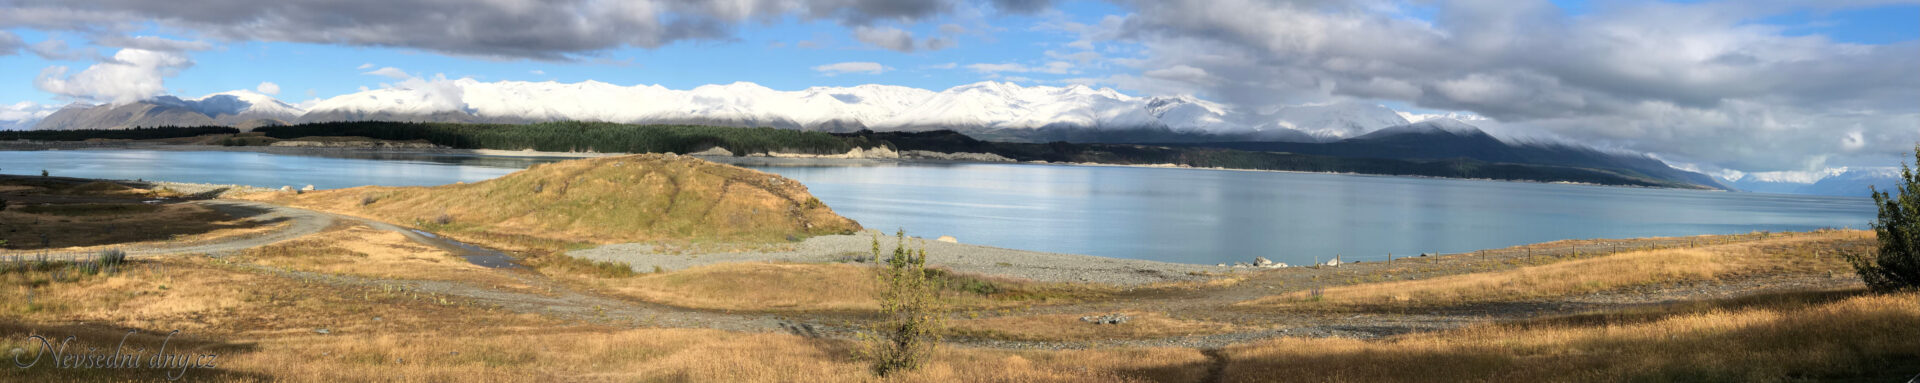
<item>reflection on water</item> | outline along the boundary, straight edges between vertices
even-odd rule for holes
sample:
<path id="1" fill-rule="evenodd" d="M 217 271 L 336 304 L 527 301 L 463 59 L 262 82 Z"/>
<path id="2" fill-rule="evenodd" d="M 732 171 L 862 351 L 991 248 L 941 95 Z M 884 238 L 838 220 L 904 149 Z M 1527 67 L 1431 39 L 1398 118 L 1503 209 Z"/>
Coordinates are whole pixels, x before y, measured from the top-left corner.
<path id="1" fill-rule="evenodd" d="M 1388 253 L 1457 252 L 1574 238 L 1611 238 L 1806 230 L 1828 227 L 1864 228 L 1875 212 L 1868 199 L 1368 176 L 1144 168 L 986 164 L 843 167 L 755 167 L 802 181 L 835 211 L 875 230 L 904 229 L 917 236 L 953 235 L 963 242 L 1008 248 L 1202 264 L 1247 261 L 1258 255 L 1295 265 L 1343 254 L 1347 259 L 1382 259 Z M 37 174 L 41 168 L 62 176 L 254 185 L 266 187 L 314 185 L 323 189 L 369 185 L 434 185 L 490 179 L 535 164 L 560 159 L 346 152 L 330 157 L 292 156 L 242 152 L 90 150 L 17 152 L 0 151 L 0 174 Z"/>

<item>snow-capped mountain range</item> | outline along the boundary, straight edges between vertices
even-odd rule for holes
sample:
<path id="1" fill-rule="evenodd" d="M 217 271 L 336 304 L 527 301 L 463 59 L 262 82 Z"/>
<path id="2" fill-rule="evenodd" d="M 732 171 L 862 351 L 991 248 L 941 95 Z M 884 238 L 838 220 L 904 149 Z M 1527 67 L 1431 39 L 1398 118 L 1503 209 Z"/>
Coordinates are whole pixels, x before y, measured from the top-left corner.
<path id="1" fill-rule="evenodd" d="M 1285 106 L 1245 112 L 1194 97 L 1135 97 L 1108 88 L 1028 86 L 1002 82 L 980 82 L 938 91 L 891 85 L 867 85 L 780 91 L 745 82 L 677 90 L 654 85 L 624 86 L 592 81 L 573 83 L 501 81 L 493 82 L 462 79 L 411 82 L 314 101 L 305 109 L 253 91 L 224 92 L 187 100 L 169 96 L 123 105 L 72 105 L 40 118 L 35 129 L 65 129 L 207 124 L 259 126 L 265 124 L 373 120 L 521 123 L 560 120 L 574 120 L 631 123 L 677 123 L 734 126 L 761 126 L 822 131 L 950 129 L 991 138 L 1040 140 L 1057 131 L 1098 134 L 1116 132 L 1228 136 L 1249 139 L 1324 141 L 1351 137 L 1410 122 L 1398 112 L 1383 106 L 1356 102 Z"/>
<path id="2" fill-rule="evenodd" d="M 1730 185 L 1742 190 L 1755 192 L 1783 194 L 1804 194 L 1859 197 L 1870 197 L 1870 186 L 1881 191 L 1891 191 L 1896 186 L 1901 184 L 1899 168 L 1861 168 L 1837 167 L 1820 171 L 1806 172 L 1787 172 L 1747 173 L 1732 177 L 1725 177 Z"/>

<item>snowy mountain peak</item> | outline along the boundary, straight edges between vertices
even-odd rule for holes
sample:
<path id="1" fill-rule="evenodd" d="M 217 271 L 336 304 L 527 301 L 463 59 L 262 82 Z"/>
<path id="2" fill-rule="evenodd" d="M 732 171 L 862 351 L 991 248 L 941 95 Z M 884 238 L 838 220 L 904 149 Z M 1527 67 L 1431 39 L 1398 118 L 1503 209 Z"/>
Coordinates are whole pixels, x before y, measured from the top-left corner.
<path id="1" fill-rule="evenodd" d="M 1329 103 L 1282 106 L 1269 108 L 1262 113 L 1263 117 L 1270 118 L 1272 122 L 1264 127 L 1295 130 L 1328 140 L 1334 140 L 1362 135 L 1384 128 L 1410 123 L 1397 112 L 1382 105 L 1357 102 Z"/>

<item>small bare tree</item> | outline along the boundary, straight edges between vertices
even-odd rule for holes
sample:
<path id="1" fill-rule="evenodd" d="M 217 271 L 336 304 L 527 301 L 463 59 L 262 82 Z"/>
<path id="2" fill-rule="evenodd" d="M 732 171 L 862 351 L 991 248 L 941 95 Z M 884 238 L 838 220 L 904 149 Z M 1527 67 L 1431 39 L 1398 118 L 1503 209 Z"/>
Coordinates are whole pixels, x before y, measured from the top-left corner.
<path id="1" fill-rule="evenodd" d="M 876 269 L 881 318 L 871 327 L 871 331 L 860 335 L 865 344 L 860 351 L 861 356 L 872 361 L 874 372 L 883 378 L 895 372 L 916 369 L 930 359 L 935 346 L 940 340 L 941 319 L 938 281 L 929 276 L 925 265 L 927 256 L 924 246 L 917 250 L 908 248 L 903 231 L 897 234 L 898 243 L 891 255 Z M 880 261 L 879 240 L 877 234 L 873 240 L 873 256 Z"/>

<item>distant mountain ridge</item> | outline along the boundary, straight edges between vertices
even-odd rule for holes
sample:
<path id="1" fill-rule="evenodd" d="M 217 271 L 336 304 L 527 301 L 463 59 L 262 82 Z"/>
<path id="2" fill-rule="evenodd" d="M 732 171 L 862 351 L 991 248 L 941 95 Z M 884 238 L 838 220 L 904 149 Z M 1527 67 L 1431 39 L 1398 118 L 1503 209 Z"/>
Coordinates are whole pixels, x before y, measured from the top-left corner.
<path id="1" fill-rule="evenodd" d="M 84 105 L 78 104 L 64 107 L 39 121 L 33 128 L 43 130 L 116 129 L 136 127 L 225 125 L 246 129 L 259 126 L 284 125 L 301 116 L 305 111 L 266 95 L 247 91 L 231 91 L 209 95 L 194 99 L 183 99 L 172 96 L 161 96 L 150 100 L 125 104 Z"/>
<path id="2" fill-rule="evenodd" d="M 1375 158 L 1409 160 L 1442 160 L 1463 158 L 1489 162 L 1572 167 L 1605 170 L 1626 176 L 1693 184 L 1716 189 L 1733 190 L 1709 175 L 1676 169 L 1657 159 L 1644 155 L 1610 153 L 1583 146 L 1535 143 L 1516 144 L 1502 141 L 1469 124 L 1448 118 L 1437 118 L 1421 122 L 1385 128 L 1356 137 L 1332 142 L 1229 142 L 1173 143 L 1168 145 L 1199 146 L 1251 151 L 1276 152 L 1355 158 Z"/>
<path id="3" fill-rule="evenodd" d="M 1868 169 L 1836 168 L 1811 180 L 1797 180 L 1745 175 L 1729 183 L 1739 190 L 1763 193 L 1819 195 L 1853 197 L 1870 197 L 1871 187 L 1883 191 L 1889 191 L 1901 183 L 1898 169 Z"/>

